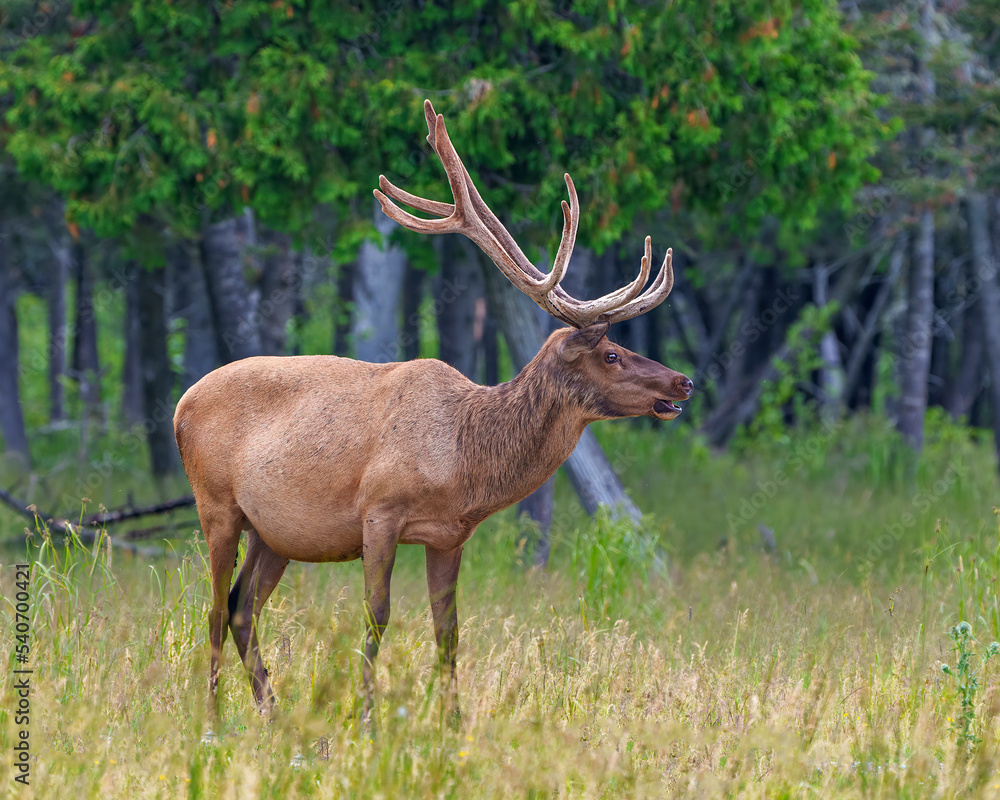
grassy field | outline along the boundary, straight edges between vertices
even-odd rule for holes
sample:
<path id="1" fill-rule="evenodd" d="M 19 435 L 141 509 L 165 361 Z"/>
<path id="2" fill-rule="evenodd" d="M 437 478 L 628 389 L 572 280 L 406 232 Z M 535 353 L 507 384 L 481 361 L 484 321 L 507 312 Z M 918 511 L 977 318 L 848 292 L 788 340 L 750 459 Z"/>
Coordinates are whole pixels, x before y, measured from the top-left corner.
<path id="1" fill-rule="evenodd" d="M 3 550 L 0 646 L 8 656 L 0 737 L 3 792 L 24 796 L 11 768 L 15 736 L 15 563 L 31 559 L 31 783 L 35 797 L 222 798 L 271 797 L 911 797 L 1000 797 L 998 658 L 989 659 L 990 643 L 1000 637 L 1000 530 L 993 506 L 1000 495 L 988 444 L 977 444 L 943 422 L 931 420 L 927 450 L 918 464 L 909 459 L 884 423 L 870 420 L 822 428 L 718 456 L 679 429 L 652 431 L 625 425 L 598 426 L 606 448 L 650 519 L 642 533 L 579 513 L 567 485 L 559 484 L 552 564 L 546 573 L 529 568 L 531 542 L 508 512 L 486 521 L 467 547 L 459 591 L 461 728 L 454 732 L 443 721 L 420 548 L 402 547 L 394 578 L 391 629 L 379 658 L 377 724 L 371 736 L 354 725 L 354 699 L 360 678 L 363 586 L 360 565 L 292 565 L 262 615 L 262 645 L 279 698 L 280 715 L 268 722 L 255 715 L 247 678 L 230 640 L 225 650 L 219 719 L 206 710 L 208 572 L 200 534 L 171 544 L 162 558 L 145 559 L 111 548 L 49 541 L 38 525 L 29 546 Z M 131 478 L 116 466 L 97 487 L 92 503 L 112 501 Z M 4 512 L 0 525 L 7 534 L 24 526 Z M 774 534 L 776 548 L 762 549 L 761 525 Z"/>

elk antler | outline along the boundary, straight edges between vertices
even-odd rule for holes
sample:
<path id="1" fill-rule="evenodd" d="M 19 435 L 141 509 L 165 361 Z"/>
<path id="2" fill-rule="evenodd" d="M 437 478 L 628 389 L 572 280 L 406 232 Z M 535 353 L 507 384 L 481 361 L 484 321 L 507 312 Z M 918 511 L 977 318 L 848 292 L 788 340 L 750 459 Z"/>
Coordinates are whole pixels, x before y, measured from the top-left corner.
<path id="1" fill-rule="evenodd" d="M 425 99 L 424 108 L 429 133 L 427 139 L 446 171 L 455 203 L 443 203 L 415 196 L 394 185 L 381 174 L 379 179 L 380 190 L 373 190 L 386 215 L 411 231 L 432 234 L 456 232 L 464 234 L 481 248 L 512 283 L 551 315 L 576 328 L 585 327 L 603 318 L 610 323 L 630 319 L 655 307 L 667 297 L 673 286 L 672 250 L 668 249 L 659 273 L 647 291 L 640 294 L 649 276 L 652 257 L 651 238 L 647 235 L 639 275 L 630 284 L 595 300 L 582 301 L 572 297 L 559 285 L 566 271 L 575 243 L 580 210 L 576 190 L 569 174 L 564 174 L 570 202 L 562 201 L 564 221 L 562 238 L 550 273 L 544 274 L 531 263 L 481 197 L 451 142 L 442 115 L 436 115 L 430 101 Z M 437 215 L 438 219 L 422 219 L 402 209 L 391 200 L 396 200 L 425 213 Z"/>

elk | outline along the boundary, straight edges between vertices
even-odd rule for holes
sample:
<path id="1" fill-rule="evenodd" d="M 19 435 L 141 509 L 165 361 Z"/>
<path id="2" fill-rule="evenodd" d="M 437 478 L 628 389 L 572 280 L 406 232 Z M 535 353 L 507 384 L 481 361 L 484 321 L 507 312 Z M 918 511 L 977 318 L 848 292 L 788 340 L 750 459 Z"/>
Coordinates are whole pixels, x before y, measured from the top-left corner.
<path id="1" fill-rule="evenodd" d="M 628 285 L 594 301 L 579 301 L 560 288 L 575 242 L 580 210 L 574 182 L 565 174 L 569 203 L 562 201 L 564 231 L 551 271 L 545 275 L 533 266 L 483 200 L 449 139 L 444 120 L 426 100 L 427 140 L 445 168 L 455 203 L 426 200 L 396 187 L 381 175 L 374 194 L 386 214 L 408 230 L 431 234 L 460 232 L 478 244 L 509 280 L 546 311 L 569 326 L 552 332 L 535 358 L 511 382 L 486 388 L 434 358 L 378 365 L 334 356 L 252 357 L 223 366 L 198 381 L 179 400 L 174 419 L 176 440 L 195 499 L 209 554 L 213 600 L 209 615 L 210 697 L 217 698 L 221 648 L 229 629 L 249 675 L 258 709 L 269 714 L 275 697 L 261 657 L 256 628 L 261 610 L 290 561 L 335 562 L 363 559 L 366 631 L 362 691 L 362 719 L 368 721 L 373 703 L 373 666 L 390 615 L 390 579 L 398 544 L 424 545 L 427 583 L 440 664 L 447 687 L 444 699 L 457 717 L 456 655 L 458 636 L 455 596 L 463 546 L 484 519 L 526 497 L 543 484 L 573 451 L 586 425 L 594 421 L 644 415 L 670 421 L 681 412 L 674 402 L 688 399 L 694 387 L 687 377 L 605 339 L 610 324 L 642 314 L 665 300 L 673 285 L 670 249 L 650 288 L 651 239 L 647 236 L 638 276 Z M 248 531 L 247 557 L 231 589 L 241 532 Z M 394 200 L 435 217 L 422 219 L 400 208 Z"/>

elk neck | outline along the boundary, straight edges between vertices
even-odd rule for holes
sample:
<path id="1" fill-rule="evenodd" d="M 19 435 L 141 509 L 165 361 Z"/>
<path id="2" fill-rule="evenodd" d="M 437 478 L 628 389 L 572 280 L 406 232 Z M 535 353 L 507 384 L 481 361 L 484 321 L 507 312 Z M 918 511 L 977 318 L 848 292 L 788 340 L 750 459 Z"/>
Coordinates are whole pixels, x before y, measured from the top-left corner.
<path id="1" fill-rule="evenodd" d="M 469 500 L 469 516 L 483 518 L 522 499 L 540 487 L 573 451 L 586 425 L 595 417 L 587 413 L 579 398 L 579 390 L 562 366 L 562 361 L 552 347 L 546 346 L 512 381 L 492 387 L 476 386 L 465 399 L 460 409 L 457 430 L 461 472 L 465 477 L 465 495 Z"/>

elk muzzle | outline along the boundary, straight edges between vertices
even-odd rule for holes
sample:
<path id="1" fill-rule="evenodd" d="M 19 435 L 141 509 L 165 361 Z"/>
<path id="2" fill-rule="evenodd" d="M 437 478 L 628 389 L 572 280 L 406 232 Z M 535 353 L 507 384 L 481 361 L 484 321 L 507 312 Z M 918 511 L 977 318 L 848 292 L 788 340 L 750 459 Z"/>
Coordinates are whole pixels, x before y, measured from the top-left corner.
<path id="1" fill-rule="evenodd" d="M 663 420 L 671 420 L 680 414 L 682 409 L 674 403 L 689 399 L 693 391 L 693 384 L 691 380 L 682 374 L 663 368 L 672 375 L 668 383 L 669 390 L 655 400 L 649 416 Z"/>

